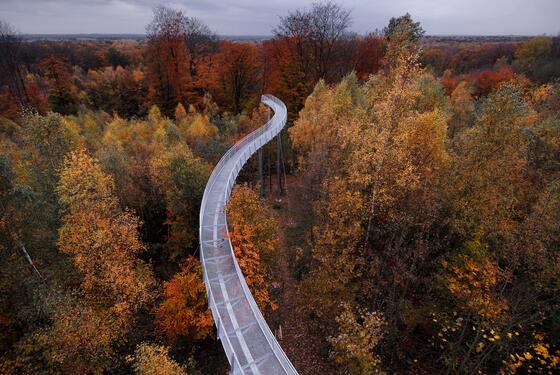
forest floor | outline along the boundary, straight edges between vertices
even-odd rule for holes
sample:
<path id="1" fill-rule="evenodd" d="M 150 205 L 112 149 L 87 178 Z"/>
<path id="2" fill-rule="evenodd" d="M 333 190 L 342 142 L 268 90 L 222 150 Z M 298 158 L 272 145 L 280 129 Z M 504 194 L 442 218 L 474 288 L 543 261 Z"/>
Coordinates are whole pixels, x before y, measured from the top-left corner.
<path id="1" fill-rule="evenodd" d="M 268 198 L 279 214 L 279 252 L 278 263 L 275 277 L 279 282 L 278 293 L 274 294 L 279 308 L 272 313 L 276 328 L 275 332 L 280 344 L 295 367 L 301 375 L 316 374 L 334 374 L 333 370 L 328 364 L 324 356 L 325 348 L 323 341 L 316 331 L 305 304 L 305 299 L 300 289 L 300 282 L 294 277 L 292 263 L 296 257 L 296 247 L 303 239 L 304 233 L 301 223 L 298 223 L 296 190 L 294 177 L 288 175 L 286 183 L 286 194 L 278 201 L 276 192 L 266 194 Z M 278 327 L 281 327 L 282 333 L 281 338 L 278 332 Z"/>

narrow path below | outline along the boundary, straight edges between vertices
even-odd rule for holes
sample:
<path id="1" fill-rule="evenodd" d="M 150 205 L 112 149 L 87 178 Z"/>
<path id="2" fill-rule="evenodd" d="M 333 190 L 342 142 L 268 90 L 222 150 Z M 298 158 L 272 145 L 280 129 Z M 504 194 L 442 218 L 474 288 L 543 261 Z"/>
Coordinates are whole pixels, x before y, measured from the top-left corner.
<path id="1" fill-rule="evenodd" d="M 282 327 L 283 338 L 281 344 L 290 359 L 301 375 L 330 374 L 335 374 L 334 370 L 330 368 L 325 358 L 321 357 L 321 349 L 322 341 L 314 328 L 300 291 L 298 281 L 293 277 L 291 262 L 295 258 L 296 248 L 295 243 L 301 244 L 301 227 L 302 223 L 298 223 L 296 210 L 297 205 L 295 181 L 295 177 L 288 176 L 286 182 L 286 194 L 282 199 L 282 208 L 278 210 L 279 214 L 279 250 L 281 254 L 279 258 L 279 280 L 282 286 L 278 301 L 279 308 L 274 313 Z M 273 205 L 276 195 L 275 191 L 272 196 L 267 194 Z"/>

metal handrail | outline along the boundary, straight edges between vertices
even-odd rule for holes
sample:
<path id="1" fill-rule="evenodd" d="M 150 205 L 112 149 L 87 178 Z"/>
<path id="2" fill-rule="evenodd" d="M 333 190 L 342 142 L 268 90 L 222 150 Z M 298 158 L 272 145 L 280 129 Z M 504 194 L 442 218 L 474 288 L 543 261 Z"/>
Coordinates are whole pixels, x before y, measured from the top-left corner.
<path id="1" fill-rule="evenodd" d="M 251 155 L 281 132 L 287 121 L 287 110 L 283 102 L 271 95 L 263 95 L 261 101 L 271 107 L 275 112 L 273 117 L 263 126 L 244 137 L 233 145 L 224 155 L 217 164 L 212 173 L 206 186 L 201 205 L 199 234 L 202 239 L 202 229 L 203 217 L 208 197 L 216 182 L 216 178 L 223 170 L 224 165 L 233 159 L 235 160 L 229 171 L 223 197 L 223 209 L 229 199 L 236 179 L 241 169 Z M 234 267 L 245 297 L 250 307 L 251 311 L 271 350 L 286 374 L 297 374 L 297 372 L 276 340 L 257 305 L 251 293 L 235 256 L 230 240 L 228 238 L 227 243 Z M 203 267 L 204 280 L 208 294 L 208 302 L 217 327 L 219 337 L 224 347 L 233 374 L 244 372 L 240 362 L 234 352 L 234 348 L 222 322 L 208 276 L 203 246 L 201 244 L 201 258 Z M 227 218 L 225 222 L 226 231 L 228 231 Z"/>

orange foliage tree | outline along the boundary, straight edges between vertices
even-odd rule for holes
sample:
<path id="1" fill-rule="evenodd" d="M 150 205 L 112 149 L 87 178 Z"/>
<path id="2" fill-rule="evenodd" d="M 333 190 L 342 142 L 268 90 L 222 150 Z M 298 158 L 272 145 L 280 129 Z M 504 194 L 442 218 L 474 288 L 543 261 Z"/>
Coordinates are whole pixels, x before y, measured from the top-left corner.
<path id="1" fill-rule="evenodd" d="M 228 110 L 235 114 L 240 112 L 245 109 L 252 109 L 258 102 L 260 91 L 259 69 L 257 57 L 257 49 L 254 44 L 244 43 L 235 43 L 223 40 L 220 44 L 220 51 L 215 58 L 214 69 L 215 73 L 211 83 L 211 91 L 213 96 L 223 108 Z"/>
<path id="2" fill-rule="evenodd" d="M 515 77 L 512 70 L 509 66 L 505 66 L 495 70 L 491 71 L 487 70 L 480 73 L 472 76 L 467 79 L 472 80 L 474 84 L 474 97 L 481 97 L 486 96 L 491 93 L 495 91 L 501 84 L 511 80 Z"/>
<path id="3" fill-rule="evenodd" d="M 240 267 L 257 303 L 262 310 L 267 307 L 278 308 L 269 293 L 269 284 L 271 277 L 267 264 L 273 261 L 274 251 L 277 245 L 277 224 L 274 214 L 271 209 L 261 201 L 256 191 L 247 185 L 243 185 L 234 190 L 230 201 L 227 206 L 228 218 L 231 224 L 229 235 Z"/>
<path id="4" fill-rule="evenodd" d="M 51 361 L 59 365 L 66 373 L 100 373 L 114 365 L 116 348 L 124 343 L 134 321 L 135 313 L 152 300 L 154 280 L 149 266 L 138 257 L 146 249 L 138 235 L 139 220 L 131 213 L 120 208 L 114 192 L 114 179 L 102 171 L 100 164 L 81 149 L 70 153 L 66 158 L 58 186 L 60 201 L 65 210 L 63 225 L 59 231 L 58 247 L 61 251 L 72 256 L 73 263 L 81 274 L 81 293 L 59 296 L 52 319 L 52 326 L 37 337 L 49 348 L 48 355 Z"/>
<path id="5" fill-rule="evenodd" d="M 157 324 L 161 333 L 165 334 L 169 341 L 173 343 L 179 338 L 184 336 L 194 339 L 203 339 L 210 336 L 213 331 L 213 319 L 207 304 L 205 285 L 202 281 L 202 273 L 200 261 L 196 258 L 189 256 L 183 266 L 182 270 L 171 279 L 171 281 L 164 283 L 164 295 L 165 299 L 155 311 Z"/>
<path id="6" fill-rule="evenodd" d="M 147 48 L 147 66 L 148 100 L 150 104 L 155 104 L 168 116 L 172 115 L 177 103 L 186 100 L 186 87 L 190 78 L 189 69 L 189 55 L 184 40 L 183 25 L 185 17 L 182 12 L 163 7 L 156 7 L 154 11 L 154 18 L 147 28 L 148 41 Z"/>

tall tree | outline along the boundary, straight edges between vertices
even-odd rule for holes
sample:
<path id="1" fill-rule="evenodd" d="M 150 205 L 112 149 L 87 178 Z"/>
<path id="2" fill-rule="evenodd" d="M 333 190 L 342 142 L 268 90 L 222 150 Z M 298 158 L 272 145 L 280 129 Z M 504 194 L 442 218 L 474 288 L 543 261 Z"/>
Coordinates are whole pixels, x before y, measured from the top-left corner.
<path id="1" fill-rule="evenodd" d="M 49 88 L 48 97 L 49 103 L 53 111 L 66 115 L 76 113 L 78 108 L 78 96 L 76 87 L 73 83 L 72 78 L 71 66 L 63 59 L 54 56 L 50 56 L 40 61 L 40 66 L 49 81 Z"/>
<path id="2" fill-rule="evenodd" d="M 417 44 L 425 33 L 419 22 L 414 22 L 410 14 L 407 13 L 403 16 L 395 18 L 391 18 L 387 27 L 385 27 L 383 31 L 388 43 L 388 48 L 386 56 L 386 66 L 389 68 L 397 64 L 400 54 L 407 55 L 416 52 Z"/>
<path id="3" fill-rule="evenodd" d="M 154 9 L 154 18 L 147 27 L 148 45 L 147 51 L 148 65 L 147 73 L 148 85 L 148 99 L 150 103 L 158 105 L 165 115 L 171 117 L 178 103 L 188 104 L 189 100 L 193 104 L 198 104 L 197 99 L 203 97 L 199 81 L 199 65 L 202 59 L 215 50 L 216 38 L 202 22 L 195 18 L 187 17 L 180 11 L 160 6 Z"/>
<path id="4" fill-rule="evenodd" d="M 285 16 L 280 18 L 280 25 L 274 30 L 276 38 L 285 40 L 297 58 L 298 67 L 306 74 L 306 79 L 310 79 L 315 82 L 320 79 L 333 80 L 334 59 L 341 40 L 348 36 L 348 29 L 351 23 L 350 11 L 331 1 L 313 3 L 310 10 L 297 10 Z"/>
<path id="5" fill-rule="evenodd" d="M 138 235 L 139 220 L 131 213 L 120 208 L 114 192 L 114 179 L 103 172 L 98 162 L 87 154 L 82 148 L 69 154 L 65 161 L 58 187 L 61 203 L 65 209 L 63 225 L 60 229 L 58 243 L 60 250 L 72 256 L 74 264 L 81 274 L 81 295 L 66 297 L 57 305 L 52 327 L 41 335 L 41 339 L 49 343 L 51 360 L 70 372 L 98 372 L 110 369 L 115 363 L 115 349 L 124 342 L 135 318 L 135 314 L 153 298 L 154 280 L 149 266 L 138 258 L 145 248 Z"/>
<path id="6" fill-rule="evenodd" d="M 353 53 L 351 49 L 347 50 L 345 41 L 349 36 L 348 28 L 351 24 L 351 18 L 350 11 L 331 1 L 313 3 L 310 9 L 298 10 L 280 18 L 280 23 L 274 31 L 275 39 L 282 42 L 289 50 L 289 57 L 294 58 L 289 63 L 294 64 L 293 69 L 302 74 L 290 77 L 293 72 L 287 71 L 283 74 L 289 74 L 282 79 L 288 79 L 293 86 L 303 83 L 306 89 L 305 95 L 309 94 L 316 83 L 322 78 L 330 83 L 338 80 L 350 71 Z"/>
<path id="7" fill-rule="evenodd" d="M 216 70 L 212 93 L 213 97 L 226 109 L 234 114 L 237 114 L 244 110 L 248 112 L 254 108 L 259 100 L 258 96 L 261 92 L 257 78 L 259 74 L 259 68 L 257 64 L 257 48 L 252 44 L 241 44 L 224 41 L 220 45 L 220 52 L 215 58 L 215 62 Z"/>
<path id="8" fill-rule="evenodd" d="M 180 272 L 175 275 L 169 282 L 164 283 L 164 296 L 165 298 L 155 311 L 156 317 L 156 323 L 161 333 L 164 334 L 171 343 L 176 342 L 178 338 L 185 337 L 197 340 L 203 339 L 212 335 L 214 324 L 209 308 L 208 310 L 206 291 L 202 278 L 202 268 L 199 260 L 191 256 L 187 258 Z"/>
<path id="9" fill-rule="evenodd" d="M 59 235 L 59 246 L 62 251 L 73 256 L 75 265 L 83 274 L 82 286 L 88 300 L 102 306 L 118 307 L 122 312 L 135 311 L 150 301 L 153 281 L 149 267 L 138 256 L 146 249 L 138 235 L 139 220 L 131 213 L 120 208 L 114 192 L 114 179 L 103 172 L 99 163 L 82 150 L 69 153 L 65 162 L 58 188 L 60 199 L 66 210 L 64 222 Z"/>
<path id="10" fill-rule="evenodd" d="M 271 308 L 276 309 L 277 305 L 270 296 L 269 291 L 271 276 L 270 272 L 266 265 L 273 258 L 277 244 L 277 224 L 271 208 L 263 205 L 256 191 L 247 185 L 235 188 L 227 207 L 228 217 L 231 223 L 230 238 L 241 269 L 257 303 L 261 309 Z"/>
<path id="11" fill-rule="evenodd" d="M 0 20 L 0 85 L 7 84 L 11 93 L 15 98 L 20 107 L 25 106 L 29 104 L 29 97 L 26 89 L 23 72 L 20 65 L 19 56 L 21 41 L 17 36 L 15 29 L 11 25 L 4 21 Z"/>
<path id="12" fill-rule="evenodd" d="M 390 41 L 397 39 L 403 39 L 412 43 L 416 43 L 424 36 L 425 32 L 421 26 L 420 22 L 414 22 L 410 14 L 406 13 L 404 16 L 391 18 L 388 25 L 383 30 L 384 33 L 387 39 Z"/>
<path id="13" fill-rule="evenodd" d="M 156 104 L 166 115 L 171 116 L 178 102 L 186 101 L 186 89 L 190 79 L 189 66 L 189 55 L 184 40 L 184 34 L 183 25 L 185 21 L 185 17 L 182 12 L 160 6 L 154 9 L 154 16 L 151 22 L 147 27 L 147 36 L 148 40 L 147 55 L 148 64 L 147 69 L 148 91 L 148 98 L 151 104 Z"/>

